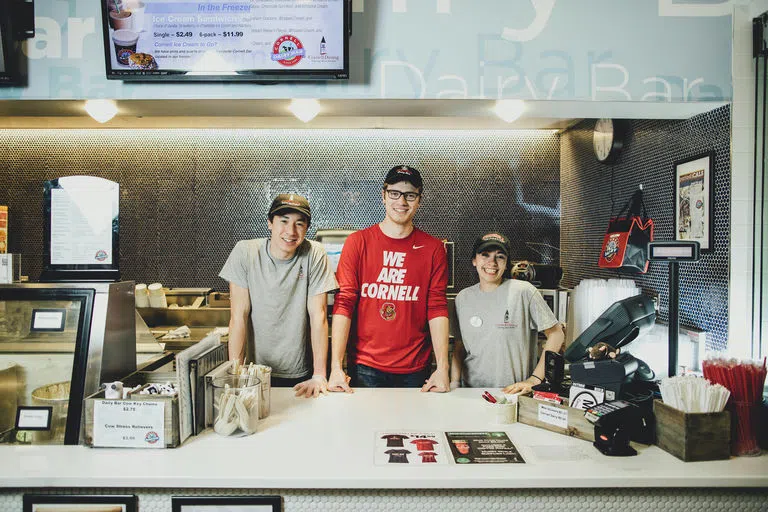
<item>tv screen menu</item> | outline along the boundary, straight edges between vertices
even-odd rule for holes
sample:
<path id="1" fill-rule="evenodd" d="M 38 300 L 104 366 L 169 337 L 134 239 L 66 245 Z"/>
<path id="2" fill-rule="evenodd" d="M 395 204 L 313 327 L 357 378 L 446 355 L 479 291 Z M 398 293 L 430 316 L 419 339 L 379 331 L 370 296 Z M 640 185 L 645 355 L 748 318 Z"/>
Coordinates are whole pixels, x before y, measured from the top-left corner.
<path id="1" fill-rule="evenodd" d="M 264 73 L 275 76 L 317 72 L 330 74 L 346 72 L 345 51 L 345 0 L 251 0 L 212 2 L 193 2 L 181 0 L 102 0 L 107 58 L 107 76 L 121 79 L 133 75 L 158 76 L 170 74 L 193 76 L 217 75 L 222 77 L 253 73 Z"/>

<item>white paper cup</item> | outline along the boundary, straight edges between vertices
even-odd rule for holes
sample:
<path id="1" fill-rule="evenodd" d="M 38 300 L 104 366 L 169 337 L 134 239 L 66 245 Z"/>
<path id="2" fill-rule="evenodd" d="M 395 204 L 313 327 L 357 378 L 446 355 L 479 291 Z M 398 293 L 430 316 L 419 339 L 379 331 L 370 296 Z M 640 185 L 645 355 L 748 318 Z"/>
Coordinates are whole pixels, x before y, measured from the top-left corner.
<path id="1" fill-rule="evenodd" d="M 490 404 L 489 402 L 488 407 L 490 414 L 492 423 L 499 424 L 509 424 L 517 422 L 518 407 L 518 403 L 506 403 L 502 404 L 498 403 Z"/>
<path id="2" fill-rule="evenodd" d="M 137 308 L 145 308 L 150 307 L 148 290 L 147 285 L 143 283 L 135 284 L 135 304 Z"/>
<path id="3" fill-rule="evenodd" d="M 139 37 L 138 33 L 132 30 L 122 29 L 114 31 L 112 38 L 115 50 L 116 59 L 119 64 L 125 65 L 129 65 L 129 56 L 136 53 L 137 43 Z"/>
<path id="4" fill-rule="evenodd" d="M 136 0 L 130 0 L 127 4 L 132 14 L 132 27 L 134 31 L 140 32 L 146 30 L 144 25 L 145 19 L 145 6 L 144 2 Z"/>
<path id="5" fill-rule="evenodd" d="M 115 30 L 126 29 L 133 29 L 133 13 L 129 10 L 123 10 L 119 12 L 115 11 L 109 11 L 110 22 Z"/>
<path id="6" fill-rule="evenodd" d="M 167 301 L 165 293 L 161 283 L 153 283 L 148 286 L 149 299 L 149 303 L 150 307 L 157 308 L 167 308 Z"/>

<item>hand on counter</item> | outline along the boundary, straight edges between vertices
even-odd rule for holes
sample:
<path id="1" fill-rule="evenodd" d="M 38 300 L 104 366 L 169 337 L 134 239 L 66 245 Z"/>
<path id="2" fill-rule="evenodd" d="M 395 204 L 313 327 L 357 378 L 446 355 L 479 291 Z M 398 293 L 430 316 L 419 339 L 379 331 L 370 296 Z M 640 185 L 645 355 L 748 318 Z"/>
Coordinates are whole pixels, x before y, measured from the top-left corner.
<path id="1" fill-rule="evenodd" d="M 330 375 L 328 386 L 329 391 L 334 392 L 341 392 L 354 393 L 353 389 L 349 386 L 350 378 L 343 370 L 339 369 L 332 369 Z"/>
<path id="2" fill-rule="evenodd" d="M 508 394 L 522 394 L 524 395 L 530 393 L 532 390 L 532 386 L 537 384 L 540 382 L 534 379 L 530 378 L 516 383 L 514 383 L 502 389 L 503 393 Z"/>
<path id="3" fill-rule="evenodd" d="M 447 369 L 442 369 L 438 368 L 429 378 L 421 389 L 422 392 L 449 392 L 451 388 L 450 385 L 449 373 Z"/>
<path id="4" fill-rule="evenodd" d="M 327 394 L 328 390 L 328 383 L 325 377 L 321 375 L 315 375 L 311 378 L 294 386 L 295 396 L 300 397 L 314 398 L 322 394 Z"/>

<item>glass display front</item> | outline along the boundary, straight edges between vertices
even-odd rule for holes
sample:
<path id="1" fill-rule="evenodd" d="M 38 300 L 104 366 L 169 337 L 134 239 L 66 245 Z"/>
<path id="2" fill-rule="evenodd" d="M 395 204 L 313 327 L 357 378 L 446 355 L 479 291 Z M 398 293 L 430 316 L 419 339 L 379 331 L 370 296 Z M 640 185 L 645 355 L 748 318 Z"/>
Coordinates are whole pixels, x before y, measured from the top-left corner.
<path id="1" fill-rule="evenodd" d="M 66 300 L 33 300 L 29 301 L 11 300 L 0 300 L 0 352 L 74 352 L 82 305 L 80 301 Z M 68 371 L 71 375 L 71 360 Z"/>
<path id="2" fill-rule="evenodd" d="M 93 290 L 51 289 L 17 289 L 10 287 L 0 289 L 0 443 L 63 444 L 68 440 L 77 443 L 78 431 L 67 432 L 79 429 L 85 361 L 81 354 L 86 354 L 93 294 Z M 22 414 L 31 413 L 50 414 L 50 427 L 44 430 L 16 429 L 20 408 Z M 26 410 L 25 407 L 48 408 Z M 69 413 L 77 414 L 77 418 L 70 417 Z"/>

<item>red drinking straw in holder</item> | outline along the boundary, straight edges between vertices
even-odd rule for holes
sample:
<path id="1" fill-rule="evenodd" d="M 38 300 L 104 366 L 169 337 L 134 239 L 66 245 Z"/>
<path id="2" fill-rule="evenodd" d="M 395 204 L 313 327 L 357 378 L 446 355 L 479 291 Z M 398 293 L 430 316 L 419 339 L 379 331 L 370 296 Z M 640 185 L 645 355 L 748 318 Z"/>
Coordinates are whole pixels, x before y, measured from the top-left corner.
<path id="1" fill-rule="evenodd" d="M 739 363 L 735 360 L 711 359 L 703 362 L 703 370 L 705 378 L 711 382 L 720 384 L 727 388 L 731 393 L 729 404 L 732 415 L 732 452 L 736 455 L 756 455 L 760 453 L 755 430 L 758 407 L 762 401 L 762 392 L 766 377 L 766 359 L 764 358 L 762 366 L 751 362 Z"/>

